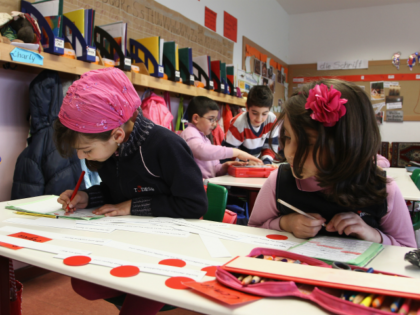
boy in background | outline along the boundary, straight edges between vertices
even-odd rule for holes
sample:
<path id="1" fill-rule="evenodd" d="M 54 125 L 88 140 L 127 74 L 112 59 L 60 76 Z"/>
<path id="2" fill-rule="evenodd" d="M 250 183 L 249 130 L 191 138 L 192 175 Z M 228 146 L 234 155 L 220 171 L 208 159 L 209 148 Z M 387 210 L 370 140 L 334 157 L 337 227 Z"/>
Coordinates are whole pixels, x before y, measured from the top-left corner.
<path id="1" fill-rule="evenodd" d="M 211 134 L 212 130 L 217 122 L 219 108 L 216 102 L 207 97 L 202 96 L 198 96 L 193 98 L 187 108 L 188 126 L 180 135 L 187 143 L 191 149 L 195 160 L 201 171 L 203 179 L 211 178 L 217 176 L 225 175 L 229 165 L 244 165 L 247 163 L 231 161 L 221 164 L 218 160 L 225 159 L 230 159 L 235 156 L 244 161 L 251 161 L 255 164 L 262 164 L 262 162 L 257 158 L 236 148 L 229 148 L 221 146 L 212 145 L 210 141 L 206 136 Z"/>
<path id="2" fill-rule="evenodd" d="M 271 139 L 273 150 L 278 151 L 278 137 L 279 133 L 278 126 L 272 133 L 271 130 L 276 120 L 276 116 L 270 111 L 273 101 L 273 94 L 267 86 L 253 86 L 249 92 L 246 105 L 247 111 L 237 115 L 232 120 L 229 129 L 226 133 L 225 139 L 221 145 L 239 149 L 261 159 L 264 164 L 272 164 L 275 154 L 270 148 L 269 140 Z M 256 165 L 257 163 L 251 160 L 248 164 L 252 165 Z"/>

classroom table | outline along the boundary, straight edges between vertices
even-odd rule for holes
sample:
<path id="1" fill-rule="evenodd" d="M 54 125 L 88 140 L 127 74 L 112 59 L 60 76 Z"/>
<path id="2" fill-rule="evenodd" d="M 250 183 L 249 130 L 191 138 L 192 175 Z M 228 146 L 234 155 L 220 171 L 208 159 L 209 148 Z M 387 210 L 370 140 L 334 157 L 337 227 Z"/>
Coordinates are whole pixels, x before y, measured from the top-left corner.
<path id="1" fill-rule="evenodd" d="M 420 191 L 411 179 L 411 173 L 407 172 L 405 168 L 384 168 L 387 174 L 387 176 L 393 178 L 397 184 L 400 189 L 405 200 L 416 201 L 420 201 Z"/>
<path id="2" fill-rule="evenodd" d="M 312 303 L 294 298 L 266 298 L 244 305 L 233 307 L 220 304 L 188 290 L 176 290 L 166 287 L 164 283 L 168 277 L 143 273 L 131 278 L 117 278 L 110 275 L 111 268 L 93 265 L 87 265 L 79 267 L 72 267 L 64 265 L 62 260 L 53 258 L 54 254 L 27 249 L 13 250 L 0 246 L 0 277 L 1 283 L 0 290 L 0 314 L 8 314 L 8 287 L 3 284 L 7 283 L 8 271 L 7 258 L 13 259 L 59 273 L 133 294 L 205 314 L 233 314 L 250 315 L 271 313 L 275 310 L 287 314 L 327 314 L 324 310 Z M 186 238 L 182 238 L 131 232 L 117 230 L 111 233 L 88 232 L 76 230 L 18 225 L 2 222 L 6 219 L 16 217 L 28 219 L 36 219 L 36 217 L 23 216 L 14 214 L 12 210 L 5 210 L 6 202 L 2 202 L 0 206 L 0 226 L 12 226 L 36 230 L 90 237 L 104 238 L 200 258 L 213 260 L 223 264 L 232 258 L 212 258 L 207 251 L 198 235 L 192 234 Z M 412 249 L 385 245 L 385 249 L 367 265 L 376 269 L 414 277 L 420 279 L 420 270 L 403 260 L 404 254 Z M 133 262 L 159 263 L 159 258 L 122 250 L 92 244 L 78 243 L 61 240 L 53 240 L 48 243 L 84 250 L 90 250 L 92 254 L 104 257 L 121 259 Z M 246 256 L 256 245 L 226 240 L 222 241 L 233 257 L 237 255 Z M 291 241 L 302 242 L 288 233 L 279 232 L 242 226 L 232 225 L 228 229 L 264 236 L 272 233 L 287 235 Z M 200 267 L 188 265 L 187 268 L 200 270 Z M 197 223 L 205 223 L 205 220 L 188 220 Z M 214 278 L 205 276 L 202 281 L 214 280 Z M 1 231 L 0 236 L 9 234 Z M 139 221 L 144 218 L 136 217 Z"/>
<path id="3" fill-rule="evenodd" d="M 223 175 L 225 176 L 220 176 L 212 178 L 207 179 L 209 182 L 215 184 L 225 186 L 230 186 L 248 188 L 252 188 L 261 189 L 267 178 L 246 178 L 236 177 L 229 175 Z"/>
<path id="4" fill-rule="evenodd" d="M 211 183 L 223 186 L 227 186 L 240 187 L 249 190 L 249 216 L 252 211 L 258 194 L 263 185 L 268 178 L 246 178 L 236 177 L 229 175 L 223 175 L 225 176 L 220 176 L 208 179 L 207 180 Z"/>

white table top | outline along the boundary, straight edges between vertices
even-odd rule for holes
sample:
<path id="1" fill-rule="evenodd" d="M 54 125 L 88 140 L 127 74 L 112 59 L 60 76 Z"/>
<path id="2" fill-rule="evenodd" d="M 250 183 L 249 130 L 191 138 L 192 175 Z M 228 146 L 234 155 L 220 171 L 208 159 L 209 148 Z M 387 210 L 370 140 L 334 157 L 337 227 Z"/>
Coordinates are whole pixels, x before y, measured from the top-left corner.
<path id="1" fill-rule="evenodd" d="M 385 168 L 384 170 L 386 171 L 388 176 L 394 179 L 400 189 L 405 200 L 416 201 L 420 201 L 420 192 L 419 190 L 411 179 L 411 173 L 407 172 L 405 168 Z M 234 177 L 229 175 L 220 176 L 208 179 L 208 181 L 214 184 L 225 186 L 243 187 L 250 188 L 261 188 L 267 179 L 265 178 L 246 178 Z"/>
<path id="2" fill-rule="evenodd" d="M 403 196 L 405 200 L 416 201 L 420 201 L 420 192 L 419 190 L 411 179 L 411 173 L 407 172 L 405 168 L 387 168 L 383 169 L 387 172 L 387 176 L 393 178 L 396 182 L 401 191 Z"/>
<path id="3" fill-rule="evenodd" d="M 53 254 L 28 249 L 12 250 L 0 246 L 0 255 L 63 274 L 130 293 L 206 314 L 239 314 L 243 315 L 268 314 L 275 310 L 281 310 L 285 314 L 327 314 L 322 309 L 314 304 L 294 298 L 264 299 L 241 306 L 231 307 L 220 304 L 196 294 L 189 290 L 174 290 L 166 287 L 164 283 L 167 277 L 143 273 L 131 278 L 117 278 L 110 275 L 111 268 L 92 265 L 77 267 L 72 267 L 64 265 L 61 259 L 55 259 Z M 186 238 L 182 238 L 131 232 L 117 230 L 111 233 L 100 233 L 75 230 L 17 225 L 3 222 L 6 218 L 16 217 L 29 219 L 33 217 L 15 215 L 13 211 L 4 209 L 6 203 L 2 202 L 0 206 L 0 226 L 6 225 L 52 232 L 90 237 L 105 238 L 128 243 L 216 261 L 223 264 L 232 258 L 211 258 L 198 235 L 192 234 Z M 385 250 L 372 261 L 368 266 L 379 270 L 392 272 L 413 277 L 420 278 L 420 270 L 403 260 L 404 254 L 412 249 L 392 246 L 386 246 Z M 53 240 L 47 243 L 54 245 L 59 245 L 84 250 L 89 250 L 94 255 L 125 260 L 134 262 L 157 263 L 161 260 L 156 257 L 147 256 L 136 253 L 92 244 L 78 243 L 61 240 Z M 256 246 L 235 241 L 221 240 L 233 256 L 240 255 L 245 256 Z M 232 225 L 228 230 L 235 230 L 258 235 L 265 235 L 274 233 L 287 235 L 291 241 L 301 241 L 289 234 L 254 228 Z M 202 281 L 214 280 L 214 277 L 204 277 Z M 191 269 L 201 269 L 196 266 L 186 265 Z M 0 235 L 7 235 L 5 231 L 0 231 Z M 193 222 L 206 222 L 199 220 L 189 220 Z"/>
<path id="4" fill-rule="evenodd" d="M 236 177 L 228 175 L 223 175 L 225 176 L 221 176 L 208 179 L 209 182 L 215 184 L 225 186 L 243 187 L 250 188 L 256 188 L 260 189 L 263 185 L 267 179 L 268 178 L 244 178 Z"/>

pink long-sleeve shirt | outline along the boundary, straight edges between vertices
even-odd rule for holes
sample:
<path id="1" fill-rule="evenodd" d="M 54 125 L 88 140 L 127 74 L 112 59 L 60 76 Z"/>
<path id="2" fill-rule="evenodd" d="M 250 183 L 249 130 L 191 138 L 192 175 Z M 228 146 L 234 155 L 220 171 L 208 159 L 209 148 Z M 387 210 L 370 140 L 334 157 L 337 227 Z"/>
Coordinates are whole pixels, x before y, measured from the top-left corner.
<path id="1" fill-rule="evenodd" d="M 388 204 L 387 214 L 381 218 L 379 230 L 382 236 L 382 244 L 389 245 L 412 247 L 417 247 L 412 224 L 406 204 L 401 192 L 396 183 L 393 179 L 389 178 L 386 186 L 387 192 L 387 206 Z M 277 230 L 281 231 L 280 224 L 281 213 L 277 210 L 276 199 L 276 182 L 278 170 L 272 172 L 264 184 L 257 197 L 248 225 L 254 227 Z M 313 192 L 323 190 L 319 187 L 315 177 L 302 180 L 296 179 L 297 187 L 303 191 Z"/>
<path id="2" fill-rule="evenodd" d="M 216 176 L 226 175 L 221 171 L 222 165 L 219 161 L 221 159 L 233 158 L 233 149 L 227 147 L 212 145 L 209 139 L 205 136 L 203 132 L 199 131 L 191 122 L 188 126 L 180 135 L 187 143 L 191 149 L 195 160 L 201 171 L 203 179 L 212 178 Z"/>

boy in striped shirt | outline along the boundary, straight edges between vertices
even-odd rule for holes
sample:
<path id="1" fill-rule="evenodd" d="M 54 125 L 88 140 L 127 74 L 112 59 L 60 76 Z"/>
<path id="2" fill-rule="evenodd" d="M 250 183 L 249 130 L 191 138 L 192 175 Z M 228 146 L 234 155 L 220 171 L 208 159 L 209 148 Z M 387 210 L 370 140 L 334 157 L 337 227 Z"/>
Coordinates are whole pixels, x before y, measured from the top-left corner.
<path id="1" fill-rule="evenodd" d="M 273 96 L 271 90 L 266 86 L 253 86 L 249 92 L 246 105 L 247 111 L 239 114 L 232 119 L 231 124 L 227 132 L 224 140 L 222 146 L 237 148 L 261 159 L 264 164 L 272 164 L 275 154 L 270 148 L 269 142 L 271 138 L 272 149 L 278 152 L 278 140 L 279 132 L 278 128 L 274 129 L 271 133 L 271 129 L 275 122 L 276 116 L 270 111 L 273 101 Z M 249 164 L 257 164 L 250 160 Z"/>

